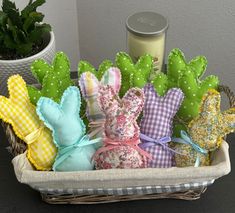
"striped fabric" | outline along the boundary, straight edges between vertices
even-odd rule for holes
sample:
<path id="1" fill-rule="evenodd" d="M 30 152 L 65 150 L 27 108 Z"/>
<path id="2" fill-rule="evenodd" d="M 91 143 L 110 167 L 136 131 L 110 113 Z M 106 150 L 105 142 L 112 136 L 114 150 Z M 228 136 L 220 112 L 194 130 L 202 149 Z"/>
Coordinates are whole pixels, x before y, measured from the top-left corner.
<path id="1" fill-rule="evenodd" d="M 94 122 L 105 118 L 104 114 L 101 111 L 97 101 L 97 97 L 100 84 L 101 85 L 111 85 L 114 89 L 117 94 L 119 90 L 121 82 L 121 76 L 120 71 L 119 69 L 115 67 L 111 67 L 106 71 L 102 77 L 100 83 L 98 80 L 95 75 L 90 72 L 86 72 L 82 74 L 80 79 L 79 81 L 79 85 L 81 89 L 82 94 L 87 103 L 86 113 L 87 117 L 90 122 Z"/>
<path id="2" fill-rule="evenodd" d="M 190 190 L 194 190 L 206 187 L 214 183 L 214 180 L 210 180 L 206 181 L 197 183 L 188 183 L 175 185 L 155 186 L 140 186 L 136 187 L 118 188 L 112 188 L 104 189 L 100 188 L 94 189 L 90 188 L 90 189 L 56 189 L 50 188 L 46 189 L 35 187 L 37 186 L 33 187 L 33 188 L 42 193 L 60 195 L 58 194 L 69 195 L 121 195 L 142 195 L 146 194 L 165 193 L 170 193 L 184 191 Z"/>
<path id="3" fill-rule="evenodd" d="M 9 78 L 8 82 L 8 86 L 10 97 L 8 98 L 0 95 L 0 118 L 4 121 L 11 124 L 17 136 L 23 140 L 28 144 L 28 149 L 27 156 L 30 162 L 39 170 L 51 170 L 52 165 L 57 151 L 52 139 L 51 133 L 49 129 L 45 127 L 38 117 L 35 110 L 35 106 L 31 104 L 28 96 L 28 92 L 24 81 L 20 75 L 14 75 Z"/>

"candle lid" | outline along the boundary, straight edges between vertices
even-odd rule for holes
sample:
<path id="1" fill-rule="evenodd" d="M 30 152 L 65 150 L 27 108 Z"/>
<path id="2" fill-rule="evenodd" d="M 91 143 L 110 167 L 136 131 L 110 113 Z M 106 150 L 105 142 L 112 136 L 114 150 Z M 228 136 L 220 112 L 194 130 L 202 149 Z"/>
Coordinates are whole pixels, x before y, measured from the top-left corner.
<path id="1" fill-rule="evenodd" d="M 160 14 L 154 12 L 148 11 L 144 11 L 146 12 L 139 12 L 132 15 L 127 18 L 126 22 L 126 26 L 127 30 L 137 35 L 142 36 L 157 36 L 165 32 L 168 27 L 168 22 L 167 18 L 166 18 Z"/>

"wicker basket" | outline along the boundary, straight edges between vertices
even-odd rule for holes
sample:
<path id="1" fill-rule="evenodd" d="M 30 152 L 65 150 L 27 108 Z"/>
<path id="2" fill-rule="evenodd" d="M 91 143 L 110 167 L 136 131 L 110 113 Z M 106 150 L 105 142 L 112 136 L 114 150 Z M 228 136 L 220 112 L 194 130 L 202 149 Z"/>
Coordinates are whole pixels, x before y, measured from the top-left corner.
<path id="1" fill-rule="evenodd" d="M 118 193 L 118 188 L 116 193 L 110 193 L 110 190 L 102 191 L 102 193 L 94 193 L 94 190 L 84 190 L 77 193 L 69 191 L 65 192 L 60 190 L 51 191 L 40 188 L 34 187 L 33 188 L 41 192 L 42 199 L 46 202 L 52 204 L 86 204 L 107 203 L 114 202 L 135 200 L 156 199 L 168 198 L 175 199 L 191 200 L 195 200 L 200 198 L 201 194 L 205 192 L 208 185 L 211 185 L 214 181 L 214 179 L 210 179 L 210 180 L 203 183 L 185 183 L 182 188 L 182 185 L 173 185 L 173 189 L 179 189 L 174 191 L 170 190 L 168 185 L 162 188 L 159 186 L 155 186 L 151 188 L 145 187 L 137 187 L 130 193 L 128 186 L 125 190 L 127 193 Z M 17 137 L 9 124 L 2 123 L 6 133 L 6 135 L 10 144 L 9 150 L 13 156 L 19 156 L 26 151 L 26 146 L 24 142 Z M 229 99 L 229 103 L 231 107 L 235 107 L 235 97 L 232 91 L 226 86 L 219 86 L 219 91 L 225 93 Z M 230 172 L 230 165 L 229 158 L 225 156 L 227 162 L 228 168 L 224 173 L 219 174 L 216 178 L 218 178 Z M 139 190 L 140 188 L 146 191 L 146 193 L 133 193 L 133 191 Z M 225 145 L 225 150 L 227 148 Z"/>

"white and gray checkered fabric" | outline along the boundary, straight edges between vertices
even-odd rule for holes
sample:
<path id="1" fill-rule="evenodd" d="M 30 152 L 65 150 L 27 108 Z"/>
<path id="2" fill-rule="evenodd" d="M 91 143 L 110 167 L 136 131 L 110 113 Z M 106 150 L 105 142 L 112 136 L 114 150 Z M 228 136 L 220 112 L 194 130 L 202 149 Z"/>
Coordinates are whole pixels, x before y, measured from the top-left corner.
<path id="1" fill-rule="evenodd" d="M 171 137 L 172 133 L 172 125 L 173 119 L 181 104 L 183 100 L 184 96 L 183 92 L 179 88 L 174 88 L 170 89 L 164 97 L 159 96 L 155 91 L 153 85 L 148 84 L 144 87 L 145 99 L 145 103 L 143 113 L 143 117 L 141 121 L 140 129 L 141 133 L 151 138 L 158 140 L 162 138 L 167 136 Z M 154 160 L 148 160 L 146 167 L 159 168 L 165 168 L 169 167 L 174 166 L 173 157 L 173 153 L 160 145 L 155 145 L 144 148 L 144 150 L 151 154 Z"/>
<path id="2" fill-rule="evenodd" d="M 26 82 L 31 84 L 36 83 L 36 79 L 33 76 L 30 70 L 30 67 L 33 61 L 37 59 L 43 59 L 49 63 L 51 63 L 55 54 L 55 44 L 54 35 L 52 35 L 53 37 L 53 42 L 50 42 L 50 46 L 48 45 L 44 50 L 37 54 L 33 56 L 23 59 L 21 59 L 13 61 L 4 60 L 0 61 L 0 95 L 8 96 L 7 82 L 8 78 L 13 75 L 17 74 L 21 75 Z"/>
<path id="3" fill-rule="evenodd" d="M 140 186 L 136 187 L 120 188 L 111 188 L 105 189 L 99 188 L 95 189 L 89 188 L 91 189 L 54 189 L 52 188 L 46 189 L 34 187 L 34 188 L 42 193 L 59 195 L 113 195 L 142 195 L 146 194 L 165 193 L 170 193 L 190 190 L 194 190 L 206 187 L 214 183 L 214 180 L 208 180 L 210 181 L 206 181 L 198 183 L 188 183 L 175 185 L 157 186 Z"/>

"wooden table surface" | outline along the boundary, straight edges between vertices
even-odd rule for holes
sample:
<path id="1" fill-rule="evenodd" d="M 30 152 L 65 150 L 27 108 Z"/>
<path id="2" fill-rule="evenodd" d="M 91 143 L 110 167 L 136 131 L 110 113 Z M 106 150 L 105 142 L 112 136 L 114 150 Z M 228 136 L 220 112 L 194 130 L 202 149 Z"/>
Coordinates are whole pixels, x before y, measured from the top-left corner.
<path id="1" fill-rule="evenodd" d="M 207 189 L 206 193 L 202 195 L 201 199 L 194 201 L 168 200 L 167 199 L 161 200 L 157 200 L 135 201 L 109 204 L 89 205 L 50 205 L 43 202 L 41 200 L 40 194 L 26 185 L 18 183 L 14 173 L 11 161 L 12 157 L 5 148 L 9 146 L 3 130 L 0 126 L 0 213 L 27 213 L 25 212 L 35 213 L 39 212 L 46 213 L 58 213 L 63 212 L 70 213 L 80 212 L 89 213 L 94 212 L 98 213 L 100 212 L 104 213 L 115 212 L 124 212 L 135 213 L 140 212 L 157 213 L 162 211 L 162 213 L 168 212 L 191 213 L 235 213 L 235 163 L 233 163 L 235 159 L 235 135 L 233 134 L 229 135 L 227 139 L 230 145 L 230 153 L 232 165 L 232 172 L 228 175 L 218 180 L 211 186 Z"/>

